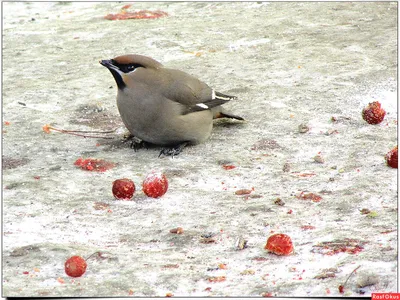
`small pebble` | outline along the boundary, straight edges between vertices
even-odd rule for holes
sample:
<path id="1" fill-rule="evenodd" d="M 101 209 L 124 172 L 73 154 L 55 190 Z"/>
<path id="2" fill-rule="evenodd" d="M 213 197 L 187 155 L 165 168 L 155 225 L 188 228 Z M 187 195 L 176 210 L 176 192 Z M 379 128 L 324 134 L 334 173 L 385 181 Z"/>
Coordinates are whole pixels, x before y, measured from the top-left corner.
<path id="1" fill-rule="evenodd" d="M 360 210 L 360 213 L 364 215 L 368 214 L 372 211 L 368 210 L 370 209 L 364 208 Z"/>
<path id="2" fill-rule="evenodd" d="M 283 168 L 282 167 L 283 172 L 289 172 L 290 170 L 290 164 L 288 163 L 284 163 Z"/>
<path id="3" fill-rule="evenodd" d="M 214 243 L 217 241 L 213 238 L 202 238 L 201 240 L 200 238 L 200 243 L 207 244 Z"/>
<path id="4" fill-rule="evenodd" d="M 315 162 L 320 163 L 324 163 L 324 160 L 322 156 L 320 155 L 315 155 L 317 156 L 313 156 L 315 157 L 313 158 Z"/>
<path id="5" fill-rule="evenodd" d="M 247 248 L 247 242 L 249 242 L 241 237 L 239 237 L 236 241 L 235 246 L 237 250 L 242 250 L 246 248 Z"/>
<path id="6" fill-rule="evenodd" d="M 245 189 L 240 189 L 242 190 L 238 190 L 234 193 L 237 195 L 247 195 L 251 193 L 252 191 L 253 190 Z"/>
<path id="7" fill-rule="evenodd" d="M 254 275 L 255 273 L 255 271 L 251 269 L 247 269 L 243 271 L 239 274 L 244 275 Z"/>
<path id="8" fill-rule="evenodd" d="M 285 204 L 285 203 L 282 199 L 278 198 L 273 202 L 277 205 L 282 206 L 286 205 Z"/>
<path id="9" fill-rule="evenodd" d="M 178 228 L 174 228 L 170 230 L 170 233 L 178 234 L 182 234 L 184 231 L 182 227 L 176 227 Z"/>
<path id="10" fill-rule="evenodd" d="M 300 124 L 298 127 L 299 132 L 301 133 L 305 133 L 309 131 L 311 129 L 305 124 Z"/>
<path id="11" fill-rule="evenodd" d="M 364 287 L 378 284 L 380 281 L 379 276 L 374 274 L 364 274 L 360 276 L 361 277 L 357 280 L 357 284 L 359 288 L 364 288 Z"/>

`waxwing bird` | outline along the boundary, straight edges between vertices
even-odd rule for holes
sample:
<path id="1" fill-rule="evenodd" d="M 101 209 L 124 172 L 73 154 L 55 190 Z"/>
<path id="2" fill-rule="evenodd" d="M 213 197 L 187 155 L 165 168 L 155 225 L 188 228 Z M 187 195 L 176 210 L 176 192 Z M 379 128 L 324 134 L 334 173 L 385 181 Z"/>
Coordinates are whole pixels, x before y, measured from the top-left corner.
<path id="1" fill-rule="evenodd" d="M 245 119 L 224 110 L 221 105 L 238 98 L 217 92 L 203 82 L 188 74 L 178 70 L 167 68 L 152 58 L 140 55 L 133 54 L 120 56 L 107 60 L 101 60 L 100 64 L 108 68 L 115 80 L 118 87 L 117 100 L 117 106 L 123 122 L 133 136 L 145 142 L 168 147 L 162 150 L 159 154 L 172 155 L 178 155 L 186 145 L 203 143 L 210 135 L 213 125 L 213 119 L 226 117 L 241 120 Z"/>

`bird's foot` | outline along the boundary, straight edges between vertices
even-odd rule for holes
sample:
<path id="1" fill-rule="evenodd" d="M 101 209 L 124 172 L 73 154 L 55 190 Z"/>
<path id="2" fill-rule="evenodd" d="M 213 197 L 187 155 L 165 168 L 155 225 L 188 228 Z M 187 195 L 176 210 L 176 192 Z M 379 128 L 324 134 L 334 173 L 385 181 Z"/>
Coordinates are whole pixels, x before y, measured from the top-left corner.
<path id="1" fill-rule="evenodd" d="M 162 156 L 160 155 L 171 156 L 172 158 L 175 156 L 179 155 L 183 150 L 188 143 L 186 142 L 179 144 L 175 146 L 168 148 L 163 148 L 160 152 L 158 157 Z"/>
<path id="2" fill-rule="evenodd" d="M 148 149 L 148 144 L 144 141 L 139 138 L 132 135 L 131 135 L 126 138 L 126 142 L 129 141 L 131 142 L 130 147 L 130 148 L 134 149 L 134 150 L 136 153 L 139 149 L 144 148 Z"/>
<path id="3" fill-rule="evenodd" d="M 146 142 L 142 140 L 138 139 L 136 140 L 132 140 L 131 146 L 130 146 L 136 153 L 139 149 L 143 148 L 148 149 L 149 144 Z"/>

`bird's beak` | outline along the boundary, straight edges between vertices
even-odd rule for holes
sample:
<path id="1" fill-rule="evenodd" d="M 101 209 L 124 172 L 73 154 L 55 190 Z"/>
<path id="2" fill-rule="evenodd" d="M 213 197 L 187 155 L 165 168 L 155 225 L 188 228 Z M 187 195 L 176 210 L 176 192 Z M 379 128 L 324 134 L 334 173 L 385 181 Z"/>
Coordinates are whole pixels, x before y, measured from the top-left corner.
<path id="1" fill-rule="evenodd" d="M 123 90 L 125 87 L 126 86 L 122 76 L 123 76 L 123 72 L 115 65 L 114 66 L 113 60 L 100 60 L 99 63 L 105 67 L 110 71 L 114 78 L 116 82 L 119 89 Z"/>
<path id="2" fill-rule="evenodd" d="M 100 60 L 99 63 L 109 69 L 119 70 L 118 69 L 113 63 L 112 60 Z"/>
<path id="3" fill-rule="evenodd" d="M 120 69 L 115 63 L 112 59 L 109 60 L 100 60 L 99 63 L 108 69 L 114 75 L 115 75 L 119 74 L 121 77 L 123 73 Z"/>

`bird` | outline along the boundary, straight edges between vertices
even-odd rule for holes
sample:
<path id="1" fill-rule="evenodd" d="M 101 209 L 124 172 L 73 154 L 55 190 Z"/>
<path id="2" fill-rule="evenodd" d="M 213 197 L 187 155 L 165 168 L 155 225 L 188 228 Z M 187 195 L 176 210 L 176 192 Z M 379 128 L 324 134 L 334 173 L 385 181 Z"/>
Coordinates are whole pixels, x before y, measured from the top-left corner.
<path id="1" fill-rule="evenodd" d="M 174 156 L 180 154 L 185 146 L 203 143 L 209 138 L 213 125 L 213 119 L 222 118 L 229 118 L 243 121 L 245 119 L 226 110 L 221 106 L 232 100 L 237 100 L 236 96 L 227 95 L 216 91 L 206 84 L 195 77 L 185 72 L 165 67 L 159 62 L 150 57 L 137 54 L 127 54 L 99 61 L 100 64 L 108 69 L 114 78 L 118 88 L 117 97 L 117 105 L 122 121 L 132 136 L 142 142 L 157 145 L 164 147 L 161 151 L 159 157 L 164 154 Z"/>

